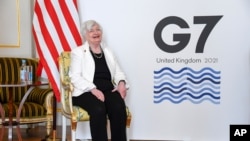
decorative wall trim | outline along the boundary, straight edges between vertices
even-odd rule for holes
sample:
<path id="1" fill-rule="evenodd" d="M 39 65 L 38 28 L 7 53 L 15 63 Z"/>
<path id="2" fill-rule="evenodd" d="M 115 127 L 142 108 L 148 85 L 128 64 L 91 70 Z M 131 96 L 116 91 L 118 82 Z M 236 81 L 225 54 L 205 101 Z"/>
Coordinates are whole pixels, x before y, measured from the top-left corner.
<path id="1" fill-rule="evenodd" d="M 31 53 L 32 58 L 37 58 L 38 56 L 36 51 L 36 47 L 35 42 L 33 36 L 32 29 L 31 32 L 31 36 L 32 40 L 31 38 L 31 43 L 32 55 Z M 30 11 L 31 26 L 33 26 L 33 20 L 34 12 L 35 0 L 31 0 Z"/>
<path id="2" fill-rule="evenodd" d="M 3 19 L 4 19 L 0 24 L 0 47 L 4 47 L 8 48 L 13 47 L 20 47 L 20 13 L 19 4 L 19 0 L 1 0 L 0 3 L 0 18 Z M 11 6 L 14 5 L 16 6 Z"/>

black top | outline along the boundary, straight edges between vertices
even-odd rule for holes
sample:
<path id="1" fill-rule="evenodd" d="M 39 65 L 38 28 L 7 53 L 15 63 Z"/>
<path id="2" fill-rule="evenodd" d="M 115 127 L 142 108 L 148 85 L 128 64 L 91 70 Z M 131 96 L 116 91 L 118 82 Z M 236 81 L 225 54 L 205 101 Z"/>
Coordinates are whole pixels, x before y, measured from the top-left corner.
<path id="1" fill-rule="evenodd" d="M 95 63 L 95 67 L 94 80 L 94 84 L 96 85 L 97 89 L 101 90 L 102 91 L 108 91 L 113 89 L 114 88 L 111 80 L 111 75 L 108 67 L 106 61 L 104 54 L 105 53 L 95 54 L 91 51 L 91 53 L 94 59 Z M 99 56 L 98 58 L 95 56 Z"/>

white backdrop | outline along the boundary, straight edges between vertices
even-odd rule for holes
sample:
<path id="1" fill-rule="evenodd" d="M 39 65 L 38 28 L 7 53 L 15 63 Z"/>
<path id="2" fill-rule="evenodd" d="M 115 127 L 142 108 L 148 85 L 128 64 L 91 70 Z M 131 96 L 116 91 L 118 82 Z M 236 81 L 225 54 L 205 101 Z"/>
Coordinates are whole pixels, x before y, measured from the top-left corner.
<path id="1" fill-rule="evenodd" d="M 96 20 L 103 26 L 105 38 L 107 43 L 115 52 L 123 69 L 126 73 L 130 82 L 130 89 L 126 101 L 132 113 L 132 121 L 129 133 L 130 139 L 158 140 L 181 140 L 204 141 L 229 141 L 229 124 L 250 124 L 250 91 L 249 87 L 250 83 L 249 57 L 250 51 L 250 0 L 188 0 L 128 0 L 124 1 L 110 0 L 79 0 L 81 21 L 92 19 Z M 212 80 L 219 82 L 213 90 L 217 92 L 210 91 L 215 98 L 207 95 L 200 98 L 192 98 L 198 96 L 192 93 L 191 97 L 186 94 L 180 98 L 166 99 L 167 95 L 163 96 L 161 102 L 157 103 L 154 102 L 156 94 L 154 92 L 157 79 L 154 76 L 154 72 L 166 67 L 170 68 L 176 71 L 186 67 L 198 71 L 204 68 L 211 68 L 221 73 L 215 76 L 220 78 Z M 171 16 L 175 16 L 181 18 L 188 24 L 189 28 L 183 29 L 173 24 L 167 26 L 163 29 L 162 34 L 163 41 L 168 44 L 175 45 L 179 42 L 173 42 L 173 34 L 182 33 L 191 34 L 190 40 L 184 49 L 174 53 L 169 53 L 162 50 L 156 45 L 154 38 L 154 31 L 157 24 L 163 19 Z M 195 53 L 196 45 L 205 26 L 204 24 L 194 24 L 195 16 L 222 16 L 210 33 L 204 45 L 204 51 L 201 53 Z M 89 129 L 85 129 L 84 125 L 80 125 L 77 130 L 78 138 L 89 137 Z M 193 58 L 201 61 L 186 64 L 182 62 L 177 61 L 177 58 L 182 59 L 188 59 Z M 162 79 L 164 83 L 174 83 L 174 77 L 171 79 Z M 88 133 L 82 136 L 83 130 L 87 131 Z M 178 101 L 182 99 L 186 99 L 178 103 L 173 101 Z"/>

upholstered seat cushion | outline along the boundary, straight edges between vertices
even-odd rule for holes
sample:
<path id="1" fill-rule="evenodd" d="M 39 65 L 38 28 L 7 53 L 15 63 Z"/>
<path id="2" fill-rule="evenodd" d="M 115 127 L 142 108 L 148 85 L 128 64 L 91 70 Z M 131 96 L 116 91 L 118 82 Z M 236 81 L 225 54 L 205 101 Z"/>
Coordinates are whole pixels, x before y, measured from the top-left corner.
<path id="1" fill-rule="evenodd" d="M 77 119 L 77 121 L 88 121 L 89 120 L 89 116 L 87 112 L 88 111 L 86 111 L 80 107 L 78 106 L 73 106 L 73 114 L 75 114 L 74 118 L 75 116 Z M 127 115 L 130 120 L 131 116 L 131 115 L 128 107 L 126 107 L 126 109 Z"/>
<path id="2" fill-rule="evenodd" d="M 31 118 L 44 116 L 45 118 L 46 116 L 47 112 L 46 108 L 40 105 L 33 102 L 25 102 L 22 108 L 21 115 L 20 114 L 21 119 L 23 117 L 27 117 Z M 17 110 L 18 112 L 18 107 L 20 103 L 15 102 L 14 104 L 13 102 L 13 116 L 16 116 Z M 5 117 L 8 117 L 9 116 L 8 107 L 10 105 L 6 104 L 3 104 L 3 106 L 5 113 Z"/>
<path id="3" fill-rule="evenodd" d="M 89 120 L 89 116 L 87 112 L 85 110 L 78 106 L 73 106 L 73 113 L 77 115 L 74 116 L 76 117 L 78 121 L 88 121 Z"/>
<path id="4" fill-rule="evenodd" d="M 43 106 L 47 95 L 53 89 L 42 89 L 38 87 L 35 87 L 30 93 L 25 102 L 22 108 L 20 117 L 22 118 L 24 117 L 33 118 L 42 117 L 46 117 L 47 113 L 47 109 Z M 2 101 L 2 105 L 5 112 L 5 117 L 8 117 L 9 115 L 8 104 L 10 103 L 4 102 L 7 101 L 8 101 L 9 95 L 6 95 L 6 97 L 1 99 L 6 99 L 4 100 L 6 101 Z M 16 117 L 16 112 L 17 112 L 20 101 L 16 102 L 14 100 L 13 105 L 13 116 Z M 24 94 L 19 95 L 14 93 L 13 98 L 14 99 L 20 99 L 19 97 L 23 95 Z M 21 92 L 24 93 L 26 92 Z"/>

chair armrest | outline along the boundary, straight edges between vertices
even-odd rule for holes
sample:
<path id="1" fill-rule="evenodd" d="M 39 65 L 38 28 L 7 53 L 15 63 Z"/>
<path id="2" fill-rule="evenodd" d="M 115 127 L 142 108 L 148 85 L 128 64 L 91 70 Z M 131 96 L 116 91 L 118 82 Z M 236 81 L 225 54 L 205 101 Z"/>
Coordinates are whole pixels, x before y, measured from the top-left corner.
<path id="1" fill-rule="evenodd" d="M 62 82 L 62 86 L 64 90 L 67 90 L 72 91 L 73 90 L 73 86 L 70 82 L 66 81 L 60 81 Z"/>
<path id="2" fill-rule="evenodd" d="M 72 114 L 73 112 L 72 94 L 73 88 L 74 90 L 72 83 L 71 83 L 68 81 L 62 81 L 61 79 L 61 84 L 62 88 L 61 93 L 61 97 L 62 107 L 63 113 Z"/>
<path id="3" fill-rule="evenodd" d="M 36 87 L 30 92 L 29 96 L 28 96 L 26 101 L 38 103 L 38 104 L 43 105 L 46 107 L 46 106 L 51 104 L 52 107 L 52 103 L 50 103 L 54 101 L 52 101 L 50 102 L 46 100 L 52 100 L 52 98 L 49 98 L 52 96 L 53 98 L 53 92 L 51 88 L 44 88 Z"/>
<path id="4" fill-rule="evenodd" d="M 53 101 L 54 97 L 54 92 L 52 91 L 48 92 L 46 95 L 45 102 L 43 104 L 44 108 L 45 106 L 47 110 L 47 114 L 51 114 L 52 116 L 53 112 L 53 105 L 54 99 Z"/>
<path id="5" fill-rule="evenodd" d="M 26 101 L 29 102 L 34 102 L 44 106 L 47 110 L 47 115 L 52 115 L 53 113 L 53 100 L 54 94 L 52 89 L 48 88 L 35 87 L 30 93 L 29 96 L 28 96 Z"/>

